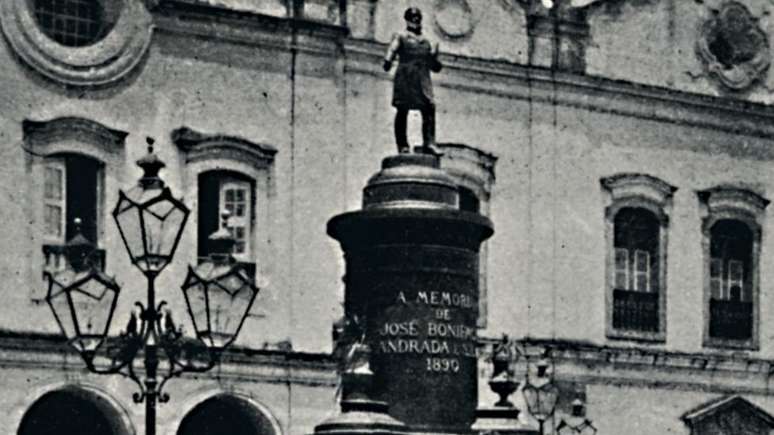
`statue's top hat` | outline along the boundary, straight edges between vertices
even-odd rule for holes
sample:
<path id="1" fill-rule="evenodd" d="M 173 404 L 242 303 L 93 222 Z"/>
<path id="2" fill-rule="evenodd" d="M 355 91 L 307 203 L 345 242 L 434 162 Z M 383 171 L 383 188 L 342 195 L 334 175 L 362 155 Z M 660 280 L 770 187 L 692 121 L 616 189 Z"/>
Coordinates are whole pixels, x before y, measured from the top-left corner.
<path id="1" fill-rule="evenodd" d="M 406 10 L 404 14 L 404 18 L 407 22 L 414 23 L 421 23 L 422 19 L 422 14 L 419 8 L 411 7 Z"/>

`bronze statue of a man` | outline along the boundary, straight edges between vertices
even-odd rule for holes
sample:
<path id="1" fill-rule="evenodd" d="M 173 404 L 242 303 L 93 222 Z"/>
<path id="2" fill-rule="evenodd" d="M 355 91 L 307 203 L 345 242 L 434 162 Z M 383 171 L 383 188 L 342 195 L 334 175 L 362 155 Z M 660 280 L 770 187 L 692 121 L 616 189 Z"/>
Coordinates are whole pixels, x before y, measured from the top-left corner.
<path id="1" fill-rule="evenodd" d="M 419 110 L 422 115 L 423 152 L 436 155 L 440 154 L 435 147 L 435 107 L 430 72 L 437 72 L 441 70 L 442 66 L 438 59 L 438 44 L 433 45 L 422 33 L 422 15 L 420 9 L 412 7 L 405 11 L 406 31 L 394 35 L 386 53 L 383 66 L 385 71 L 389 71 L 396 56 L 399 60 L 394 79 L 394 84 L 392 104 L 397 110 L 394 126 L 396 142 L 400 153 L 408 153 L 410 149 L 407 138 L 407 118 L 409 110 Z"/>

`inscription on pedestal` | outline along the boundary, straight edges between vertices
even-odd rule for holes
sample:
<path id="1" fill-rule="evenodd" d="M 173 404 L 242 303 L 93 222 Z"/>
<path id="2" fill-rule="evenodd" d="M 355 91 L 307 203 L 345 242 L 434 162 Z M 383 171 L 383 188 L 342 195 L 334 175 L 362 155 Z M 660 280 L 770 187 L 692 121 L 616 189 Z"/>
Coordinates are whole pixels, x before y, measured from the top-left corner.
<path id="1" fill-rule="evenodd" d="M 378 342 L 377 352 L 384 354 L 412 354 L 424 357 L 426 372 L 457 373 L 461 370 L 461 358 L 476 358 L 474 341 L 476 332 L 475 328 L 461 322 L 460 317 L 475 316 L 476 304 L 471 296 L 454 292 L 442 291 L 399 291 L 395 305 L 404 306 L 408 309 L 417 309 L 424 312 L 430 311 L 430 316 L 423 315 L 407 321 L 397 322 L 387 321 L 381 324 L 377 332 Z M 467 316 L 458 312 L 466 311 Z"/>

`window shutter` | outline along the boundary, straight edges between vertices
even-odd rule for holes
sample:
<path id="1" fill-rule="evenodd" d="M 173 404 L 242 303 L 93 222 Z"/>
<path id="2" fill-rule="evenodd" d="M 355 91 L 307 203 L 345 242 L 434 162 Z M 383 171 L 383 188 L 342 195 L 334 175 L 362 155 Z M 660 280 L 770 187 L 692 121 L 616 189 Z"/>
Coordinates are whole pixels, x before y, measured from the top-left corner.
<path id="1" fill-rule="evenodd" d="M 44 205 L 43 214 L 45 237 L 60 244 L 65 242 L 66 199 L 66 185 L 67 181 L 66 172 L 66 167 L 62 159 L 51 159 L 45 163 L 44 172 L 44 193 L 43 197 Z"/>

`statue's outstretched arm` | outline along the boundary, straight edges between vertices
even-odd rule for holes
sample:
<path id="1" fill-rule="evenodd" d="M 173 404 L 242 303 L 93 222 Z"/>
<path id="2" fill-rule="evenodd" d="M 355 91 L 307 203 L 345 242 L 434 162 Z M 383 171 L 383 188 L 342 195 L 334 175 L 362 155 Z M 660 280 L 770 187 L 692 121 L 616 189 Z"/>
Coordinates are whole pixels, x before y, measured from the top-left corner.
<path id="1" fill-rule="evenodd" d="M 440 72 L 443 66 L 439 59 L 439 55 L 440 53 L 439 48 L 439 44 L 435 43 L 432 48 L 431 55 L 430 70 L 434 72 Z"/>
<path id="2" fill-rule="evenodd" d="M 394 34 L 390 43 L 388 46 L 387 51 L 384 58 L 383 69 L 388 72 L 394 60 L 400 47 L 400 37 L 397 33 Z"/>

